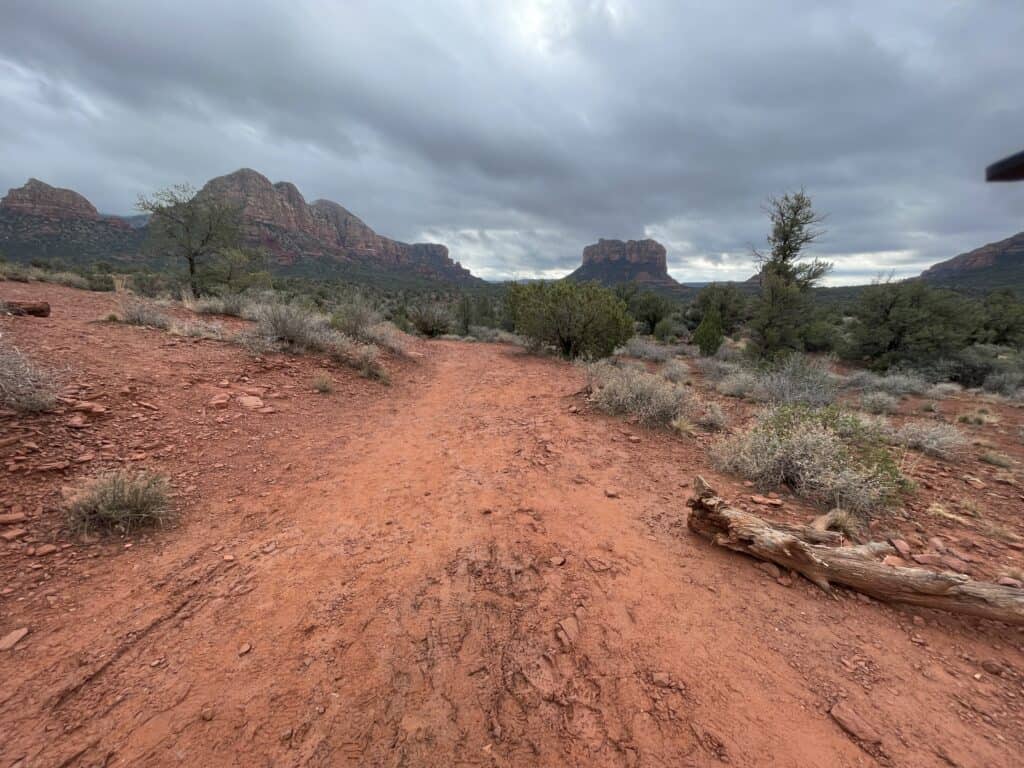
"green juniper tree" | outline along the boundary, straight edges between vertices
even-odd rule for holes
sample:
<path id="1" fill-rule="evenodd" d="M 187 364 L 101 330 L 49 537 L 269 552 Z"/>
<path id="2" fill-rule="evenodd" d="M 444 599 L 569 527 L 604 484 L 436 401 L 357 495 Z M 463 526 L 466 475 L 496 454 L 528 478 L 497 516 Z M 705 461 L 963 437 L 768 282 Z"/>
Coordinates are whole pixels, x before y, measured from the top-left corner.
<path id="1" fill-rule="evenodd" d="M 817 259 L 801 261 L 802 250 L 817 240 L 824 232 L 816 227 L 824 219 L 814 211 L 810 197 L 802 190 L 776 198 L 770 198 L 766 208 L 772 223 L 772 230 L 768 238 L 770 250 L 766 255 L 755 251 L 760 268 L 760 296 L 756 303 L 750 325 L 754 352 L 763 357 L 771 357 L 803 349 L 803 326 L 810 303 L 810 290 L 831 268 L 831 264 Z"/>

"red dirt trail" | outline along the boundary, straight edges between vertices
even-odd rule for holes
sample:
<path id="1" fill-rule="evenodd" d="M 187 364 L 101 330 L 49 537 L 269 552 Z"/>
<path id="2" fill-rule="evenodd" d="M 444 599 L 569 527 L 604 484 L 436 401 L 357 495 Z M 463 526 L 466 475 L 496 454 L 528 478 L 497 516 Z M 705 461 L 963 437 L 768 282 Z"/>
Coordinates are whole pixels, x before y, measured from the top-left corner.
<path id="1" fill-rule="evenodd" d="M 0 636 L 23 625 L 31 631 L 12 651 L 0 651 L 0 765 L 35 766 L 823 766 L 1020 766 L 1024 749 L 1022 633 L 1000 625 L 824 594 L 805 582 L 783 587 L 743 557 L 717 549 L 685 531 L 686 486 L 697 472 L 708 473 L 727 495 L 741 490 L 708 470 L 702 446 L 591 413 L 580 396 L 584 375 L 572 366 L 503 346 L 446 342 L 422 344 L 423 360 L 389 363 L 394 383 L 388 388 L 335 369 L 336 392 L 318 396 L 308 386 L 318 361 L 257 360 L 228 342 L 176 340 L 158 331 L 91 322 L 114 307 L 114 298 L 54 287 L 5 283 L 0 298 L 45 298 L 54 303 L 54 317 L 2 319 L 0 331 L 39 360 L 65 366 L 64 377 L 111 411 L 84 430 L 65 429 L 66 415 L 0 418 L 3 434 L 32 435 L 43 453 L 76 455 L 79 440 L 100 455 L 54 476 L 0 469 L 0 500 L 29 510 L 35 540 L 72 545 L 49 557 L 28 556 L 25 542 L 0 545 Z M 180 524 L 129 539 L 78 542 L 61 528 L 54 495 L 102 467 L 104 446 L 110 463 L 142 449 L 141 465 L 167 472 L 179 487 Z M 279 394 L 273 414 L 204 408 L 221 379 L 253 383 Z M 851 736 L 828 711 L 835 706 L 864 720 Z M 979 664 L 997 660 L 1004 673 L 988 675 Z"/>

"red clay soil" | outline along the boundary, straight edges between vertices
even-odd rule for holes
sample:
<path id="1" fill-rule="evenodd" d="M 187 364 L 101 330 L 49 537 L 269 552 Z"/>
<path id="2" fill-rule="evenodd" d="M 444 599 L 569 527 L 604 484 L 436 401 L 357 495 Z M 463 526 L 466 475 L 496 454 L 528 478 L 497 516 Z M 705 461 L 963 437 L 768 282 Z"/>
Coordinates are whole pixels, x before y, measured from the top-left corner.
<path id="1" fill-rule="evenodd" d="M 0 298 L 50 300 L 51 318 L 0 318 L 4 338 L 59 370 L 69 397 L 55 415 L 0 417 L 0 514 L 25 513 L 24 534 L 0 546 L 0 637 L 24 627 L 28 634 L 0 656 L 0 766 L 705 766 L 1019 766 L 1024 752 L 1024 633 L 1000 624 L 878 604 L 839 590 L 831 597 L 802 580 L 775 579 L 751 560 L 712 546 L 685 530 L 687 484 L 701 471 L 733 499 L 751 491 L 708 470 L 704 446 L 589 412 L 579 369 L 504 346 L 447 342 L 423 344 L 421 361 L 389 361 L 390 388 L 334 368 L 335 392 L 317 395 L 309 383 L 324 361 L 279 357 L 260 360 L 228 342 L 179 340 L 160 331 L 93 322 L 116 305 L 114 296 L 0 282 Z M 176 485 L 180 523 L 141 535 L 79 540 L 62 528 L 60 493 L 104 469 L 124 465 L 164 471 Z M 208 406 L 215 393 L 258 391 L 274 412 Z M 104 406 L 79 428 L 68 427 L 75 398 Z"/>

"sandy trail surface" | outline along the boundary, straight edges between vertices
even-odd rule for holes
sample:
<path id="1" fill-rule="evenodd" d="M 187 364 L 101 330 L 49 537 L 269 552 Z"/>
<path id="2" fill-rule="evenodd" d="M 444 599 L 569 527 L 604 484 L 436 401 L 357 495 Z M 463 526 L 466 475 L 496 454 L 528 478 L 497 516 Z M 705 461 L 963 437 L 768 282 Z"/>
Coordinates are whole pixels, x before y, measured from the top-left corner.
<path id="1" fill-rule="evenodd" d="M 148 463 L 173 475 L 183 513 L 178 526 L 133 539 L 81 543 L 44 524 L 55 514 L 44 506 L 38 523 L 63 550 L 43 559 L 10 545 L 0 556 L 7 591 L 0 605 L 0 635 L 24 625 L 31 632 L 11 650 L 0 652 L 0 764 L 23 766 L 119 765 L 364 766 L 1020 766 L 1024 748 L 1021 632 L 1000 625 L 866 603 L 845 592 L 829 597 L 807 583 L 781 584 L 743 557 L 718 550 L 685 531 L 685 500 L 695 472 L 706 472 L 729 495 L 743 490 L 710 472 L 702 446 L 591 413 L 581 397 L 582 371 L 502 345 L 426 343 L 422 361 L 398 363 L 389 389 L 338 371 L 339 390 L 325 397 L 308 390 L 309 365 L 292 361 L 256 363 L 234 345 L 169 341 L 162 332 L 92 322 L 113 300 L 52 287 L 20 286 L 4 292 L 45 296 L 68 305 L 46 321 L 6 320 L 2 330 L 43 357 L 63 347 L 89 397 L 109 396 L 112 417 L 91 427 L 95 441 L 154 443 Z M 220 379 L 246 380 L 280 393 L 273 413 L 203 408 Z M 8 501 L 70 480 L 7 472 L 0 482 Z M 12 435 L 37 429 L 36 443 L 66 439 L 61 417 L 27 424 L 9 416 L 1 422 Z M 983 661 L 998 661 L 1000 674 L 985 672 Z"/>

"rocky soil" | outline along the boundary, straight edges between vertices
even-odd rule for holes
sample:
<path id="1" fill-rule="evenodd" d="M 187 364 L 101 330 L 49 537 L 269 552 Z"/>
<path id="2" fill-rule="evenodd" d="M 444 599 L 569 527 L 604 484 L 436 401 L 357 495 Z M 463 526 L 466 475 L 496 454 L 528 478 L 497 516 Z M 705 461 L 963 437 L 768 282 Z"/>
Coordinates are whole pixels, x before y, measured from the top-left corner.
<path id="1" fill-rule="evenodd" d="M 709 470 L 704 436 L 687 441 L 590 412 L 579 369 L 508 346 L 425 342 L 421 360 L 389 360 L 390 388 L 333 368 L 334 393 L 317 394 L 310 383 L 326 361 L 283 357 L 259 359 L 224 341 L 179 339 L 162 332 L 99 322 L 117 298 L 49 285 L 0 283 L 0 298 L 51 301 L 51 318 L 0 318 L 0 334 L 56 369 L 65 391 L 56 414 L 0 417 L 0 764 L 18 766 L 176 765 L 589 766 L 1018 766 L 1024 746 L 1024 633 L 1003 625 L 881 604 L 838 590 L 834 595 L 698 539 L 686 531 L 684 502 L 695 472 L 706 473 L 723 495 L 777 519 L 809 519 L 815 512 L 784 494 L 766 497 Z M 961 467 L 923 459 L 912 468 L 923 486 L 906 509 L 875 526 L 907 541 L 908 554 L 951 555 L 984 579 L 1021 568 L 1022 498 L 1013 471 L 987 466 L 973 456 Z M 180 519 L 174 527 L 126 537 L 75 538 L 62 528 L 61 496 L 101 470 L 122 465 L 159 470 L 173 479 Z M 998 424 L 970 429 L 1018 459 L 1019 410 L 997 406 Z M 745 405 L 729 402 L 734 419 L 746 418 Z"/>

